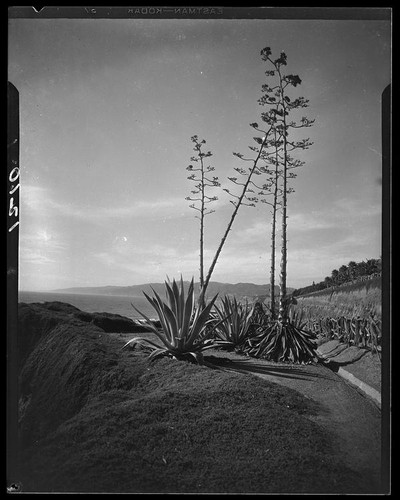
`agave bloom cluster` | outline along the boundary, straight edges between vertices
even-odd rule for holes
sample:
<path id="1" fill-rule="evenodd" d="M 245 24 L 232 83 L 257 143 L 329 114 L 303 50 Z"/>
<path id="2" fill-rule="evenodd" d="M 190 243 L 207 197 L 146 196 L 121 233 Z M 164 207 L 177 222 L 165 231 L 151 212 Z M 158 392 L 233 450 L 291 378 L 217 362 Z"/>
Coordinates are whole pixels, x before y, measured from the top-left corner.
<path id="1" fill-rule="evenodd" d="M 237 302 L 235 297 L 231 298 L 227 296 L 222 300 L 222 307 L 220 308 L 216 305 L 214 306 L 217 320 L 219 320 L 219 326 L 216 327 L 216 335 L 223 343 L 222 347 L 233 348 L 240 348 L 245 342 L 248 337 L 253 320 L 254 306 L 251 307 Z"/>
<path id="2" fill-rule="evenodd" d="M 191 359 L 201 364 L 203 363 L 203 351 L 218 346 L 212 337 L 215 329 L 218 325 L 213 325 L 213 328 L 206 328 L 213 322 L 210 313 L 216 299 L 217 295 L 206 305 L 195 308 L 194 283 L 193 277 L 190 283 L 186 298 L 182 276 L 179 287 L 175 280 L 171 283 L 165 281 L 167 302 L 163 301 L 153 288 L 154 297 L 150 297 L 143 292 L 145 297 L 156 311 L 161 325 L 161 329 L 157 328 L 155 324 L 132 304 L 133 308 L 144 318 L 146 326 L 157 336 L 160 342 L 141 337 L 136 337 L 127 342 L 124 347 L 137 344 L 151 349 L 150 360 L 163 356 L 170 356 L 176 359 Z"/>

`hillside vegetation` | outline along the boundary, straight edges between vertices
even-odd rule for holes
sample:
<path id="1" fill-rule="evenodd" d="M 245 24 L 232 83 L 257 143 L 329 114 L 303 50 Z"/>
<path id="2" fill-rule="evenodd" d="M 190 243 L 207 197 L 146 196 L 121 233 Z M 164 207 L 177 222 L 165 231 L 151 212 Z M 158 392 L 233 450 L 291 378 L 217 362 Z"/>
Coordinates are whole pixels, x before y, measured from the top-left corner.
<path id="1" fill-rule="evenodd" d="M 346 265 L 340 266 L 338 270 L 336 269 L 332 270 L 331 275 L 326 277 L 323 281 L 310 285 L 294 290 L 293 295 L 297 296 L 304 295 L 325 289 L 329 289 L 348 285 L 349 284 L 356 284 L 372 279 L 381 277 L 382 264 L 381 259 L 367 259 L 369 260 L 359 262 L 351 261 Z"/>
<path id="2" fill-rule="evenodd" d="M 295 310 L 301 315 L 308 330 L 327 340 L 336 339 L 353 346 L 365 348 L 380 356 L 382 340 L 382 291 L 381 278 L 377 277 L 363 281 L 344 284 L 338 287 L 318 291 L 304 295 L 296 296 Z"/>
<path id="3" fill-rule="evenodd" d="M 339 287 L 321 290 L 305 295 L 296 296 L 297 308 L 302 308 L 307 314 L 314 317 L 329 316 L 352 316 L 369 317 L 371 314 L 380 318 L 381 314 L 382 290 L 382 282 L 380 276 L 369 280 L 344 284 Z"/>

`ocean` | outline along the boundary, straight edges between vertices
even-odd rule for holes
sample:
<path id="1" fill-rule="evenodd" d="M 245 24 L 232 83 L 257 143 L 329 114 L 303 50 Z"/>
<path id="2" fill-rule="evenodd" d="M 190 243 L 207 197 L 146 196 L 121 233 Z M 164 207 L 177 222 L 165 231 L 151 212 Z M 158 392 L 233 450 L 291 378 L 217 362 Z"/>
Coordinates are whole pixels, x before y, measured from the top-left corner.
<path id="1" fill-rule="evenodd" d="M 18 301 L 26 303 L 38 303 L 57 301 L 70 304 L 78 308 L 83 311 L 90 312 L 103 312 L 119 314 L 132 319 L 143 319 L 132 307 L 131 303 L 147 316 L 151 319 L 157 319 L 157 315 L 155 310 L 149 303 L 145 297 L 133 296 L 97 295 L 48 292 L 40 292 L 20 291 Z"/>

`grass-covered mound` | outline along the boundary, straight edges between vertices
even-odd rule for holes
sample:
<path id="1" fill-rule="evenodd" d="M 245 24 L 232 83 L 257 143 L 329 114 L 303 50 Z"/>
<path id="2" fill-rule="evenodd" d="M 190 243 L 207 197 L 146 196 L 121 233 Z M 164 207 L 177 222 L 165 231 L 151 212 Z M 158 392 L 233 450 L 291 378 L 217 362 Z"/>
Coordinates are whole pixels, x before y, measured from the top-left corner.
<path id="1" fill-rule="evenodd" d="M 43 336 L 49 332 L 58 324 L 68 322 L 72 324 L 89 323 L 97 327 L 106 332 L 116 332 L 139 333 L 148 331 L 148 329 L 121 315 L 103 312 L 87 313 L 70 304 L 57 301 L 52 302 L 38 303 L 19 303 L 18 308 L 18 346 L 19 358 L 18 362 L 21 367 L 29 354 Z"/>
<path id="2" fill-rule="evenodd" d="M 20 303 L 18 306 L 18 352 L 19 356 L 18 363 L 21 368 L 26 360 L 28 356 L 42 337 L 52 330 L 58 324 L 68 321 L 75 314 L 81 311 L 70 304 L 54 303 L 39 304 L 35 303 L 30 304 Z"/>
<path id="3" fill-rule="evenodd" d="M 121 356 L 119 343 L 95 326 L 72 322 L 58 324 L 52 331 L 42 337 L 26 361 L 19 377 L 20 389 L 20 437 L 24 445 L 35 442 L 64 421 L 77 413 L 86 403 L 89 397 L 113 389 L 129 389 L 134 386 L 142 372 L 145 360 L 132 367 L 126 356 Z"/>
<path id="4" fill-rule="evenodd" d="M 21 468 L 19 475 L 23 491 L 96 492 L 236 492 L 362 492 L 363 479 L 342 466 L 327 434 L 307 417 L 320 411 L 316 405 L 296 392 L 254 377 L 168 359 L 158 360 L 149 365 L 143 352 L 121 351 L 122 343 L 95 326 L 82 323 L 66 322 L 42 336 L 28 357 L 21 373 Z"/>

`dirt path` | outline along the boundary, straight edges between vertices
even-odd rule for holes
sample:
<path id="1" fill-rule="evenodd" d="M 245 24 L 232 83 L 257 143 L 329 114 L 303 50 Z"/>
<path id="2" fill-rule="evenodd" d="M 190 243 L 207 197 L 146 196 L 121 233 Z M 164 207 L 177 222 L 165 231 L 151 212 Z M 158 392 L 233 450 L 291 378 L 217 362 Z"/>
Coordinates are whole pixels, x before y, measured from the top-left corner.
<path id="1" fill-rule="evenodd" d="M 365 476 L 365 485 L 371 493 L 380 490 L 381 457 L 381 414 L 379 408 L 370 401 L 336 374 L 322 365 L 296 365 L 280 364 L 229 354 L 230 364 L 224 364 L 224 369 L 249 373 L 270 381 L 295 389 L 307 397 L 320 403 L 323 409 L 319 415 L 308 417 L 333 433 L 335 437 L 335 447 L 342 461 L 352 469 Z M 215 356 L 222 356 L 218 351 Z"/>

